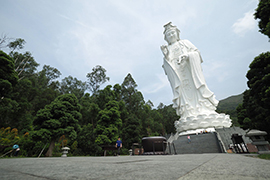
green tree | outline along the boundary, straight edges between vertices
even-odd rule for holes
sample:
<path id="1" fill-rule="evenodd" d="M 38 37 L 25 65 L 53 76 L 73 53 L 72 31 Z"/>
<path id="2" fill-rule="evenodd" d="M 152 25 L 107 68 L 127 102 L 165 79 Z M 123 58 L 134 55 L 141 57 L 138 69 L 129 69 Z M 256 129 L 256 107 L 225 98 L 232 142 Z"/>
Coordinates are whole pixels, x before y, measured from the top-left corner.
<path id="1" fill-rule="evenodd" d="M 51 142 L 49 148 L 45 156 L 52 156 L 52 152 L 54 148 L 57 139 L 64 135 L 70 139 L 71 141 L 77 139 L 77 131 L 80 130 L 79 121 L 81 119 L 80 108 L 78 101 L 75 95 L 71 94 L 66 94 L 58 97 L 50 104 L 45 106 L 45 108 L 38 111 L 37 115 L 34 121 L 34 125 L 35 133 L 36 138 L 42 138 L 45 142 L 47 141 Z"/>
<path id="2" fill-rule="evenodd" d="M 91 98 L 89 93 L 87 93 L 81 98 L 80 102 L 81 108 L 82 119 L 80 123 L 82 125 L 88 125 L 89 123 L 91 124 L 93 129 L 97 126 L 96 125 L 98 117 L 98 113 L 100 110 L 99 105 L 95 103 L 91 100 L 94 98 Z"/>
<path id="3" fill-rule="evenodd" d="M 240 106 L 238 106 L 238 120 L 240 125 L 245 128 L 256 129 L 262 130 L 268 132 L 268 137 L 270 140 L 270 129 L 269 131 L 270 123 L 270 112 L 269 108 L 270 102 L 270 52 L 265 52 L 267 53 L 263 53 L 256 57 L 250 65 L 250 69 L 246 76 L 248 79 L 248 83 L 249 90 L 245 91 L 244 96 L 243 104 Z"/>
<path id="4" fill-rule="evenodd" d="M 35 117 L 36 112 L 52 102 L 55 98 L 59 96 L 59 84 L 60 84 L 56 79 L 60 77 L 61 74 L 60 71 L 55 68 L 51 67 L 47 65 L 44 65 L 42 70 L 36 74 L 32 82 L 33 84 L 33 86 L 38 93 L 32 103 L 33 111 L 34 112 L 33 114 Z"/>
<path id="5" fill-rule="evenodd" d="M 119 134 L 119 130 L 122 126 L 122 121 L 120 118 L 119 105 L 117 101 L 113 100 L 107 103 L 105 109 L 100 111 L 99 114 L 99 119 L 97 123 L 97 125 L 94 131 L 95 135 L 96 133 L 96 138 L 95 142 L 99 145 L 110 144 L 115 143 L 120 133 Z"/>
<path id="6" fill-rule="evenodd" d="M 81 81 L 76 78 L 71 77 L 73 76 L 68 76 L 63 79 L 60 84 L 60 93 L 62 94 L 66 94 L 68 93 L 73 94 L 80 100 L 83 96 L 87 87 L 86 88 L 86 83 Z"/>
<path id="7" fill-rule="evenodd" d="M 263 53 L 256 57 L 250 65 L 250 69 L 247 74 L 246 76 L 248 79 L 248 83 L 247 81 L 248 86 L 250 89 L 250 96 L 253 96 L 254 98 L 255 103 L 263 107 L 264 108 L 269 108 L 270 106 L 270 52 L 265 52 L 267 53 Z"/>
<path id="8" fill-rule="evenodd" d="M 270 0 L 260 0 L 258 6 L 254 15 L 255 15 L 255 19 L 259 19 L 259 24 L 260 32 L 265 35 L 267 35 L 270 39 Z"/>
<path id="9" fill-rule="evenodd" d="M 11 53 L 12 52 L 17 49 L 19 50 L 24 48 L 24 44 L 27 42 L 23 39 L 19 38 L 15 39 L 17 40 L 10 42 L 7 46 L 11 49 Z"/>
<path id="10" fill-rule="evenodd" d="M 0 125 L 3 127 L 9 127 L 7 126 L 16 127 L 11 123 L 15 121 L 14 120 L 10 115 L 15 114 L 19 107 L 18 102 L 17 104 L 16 100 L 12 99 L 12 95 L 14 88 L 18 82 L 18 76 L 14 68 L 14 60 L 8 55 L 2 51 L 0 51 L 0 115 L 1 113 L 0 120 Z"/>
<path id="11" fill-rule="evenodd" d="M 107 80 L 108 82 L 110 78 L 106 76 L 106 71 L 102 66 L 98 65 L 92 69 L 92 72 L 87 74 L 86 76 L 88 79 L 87 83 L 88 85 L 89 90 L 94 94 L 99 90 L 100 86 L 106 82 Z"/>
<path id="12" fill-rule="evenodd" d="M 137 85 L 135 81 L 132 77 L 130 73 L 125 77 L 125 78 L 121 86 L 122 88 L 122 98 L 126 105 L 127 109 L 129 113 L 133 113 L 138 116 L 140 108 L 141 110 L 144 103 L 144 101 L 142 93 L 136 89 L 137 87 Z"/>
<path id="13" fill-rule="evenodd" d="M 78 140 L 78 148 L 80 152 L 81 150 L 82 155 L 96 155 L 97 150 L 98 152 L 98 147 L 96 143 L 95 142 L 95 138 L 96 138 L 94 134 L 92 124 L 89 123 L 89 124 L 83 126 L 82 129 L 82 130 L 78 135 L 77 142 Z"/>
<path id="14" fill-rule="evenodd" d="M 164 126 L 166 134 L 175 133 L 176 131 L 174 130 L 176 130 L 174 126 L 174 122 L 180 118 L 176 113 L 175 109 L 171 106 L 173 106 L 172 104 L 167 106 L 166 106 L 162 104 L 161 103 L 158 107 L 158 111 L 162 116 L 163 121 L 164 119 Z"/>
<path id="15" fill-rule="evenodd" d="M 12 92 L 12 89 L 18 81 L 18 76 L 15 70 L 14 64 L 14 60 L 8 55 L 2 51 L 0 51 L 0 96 L 2 100 L 4 97 Z"/>
<path id="16" fill-rule="evenodd" d="M 123 146 L 123 147 L 129 149 L 131 148 L 133 143 L 140 143 L 141 141 L 141 135 L 140 137 L 141 130 L 139 121 L 140 121 L 134 114 L 130 114 L 125 121 L 125 124 L 123 124 L 122 133 L 121 138 L 122 136 Z"/>
<path id="17" fill-rule="evenodd" d="M 33 76 L 36 72 L 39 65 L 32 56 L 30 52 L 25 52 L 24 54 L 17 52 L 13 52 L 13 50 L 10 54 L 10 56 L 14 59 L 15 63 L 15 70 L 18 74 L 20 80 L 24 78 L 29 78 L 33 77 Z"/>

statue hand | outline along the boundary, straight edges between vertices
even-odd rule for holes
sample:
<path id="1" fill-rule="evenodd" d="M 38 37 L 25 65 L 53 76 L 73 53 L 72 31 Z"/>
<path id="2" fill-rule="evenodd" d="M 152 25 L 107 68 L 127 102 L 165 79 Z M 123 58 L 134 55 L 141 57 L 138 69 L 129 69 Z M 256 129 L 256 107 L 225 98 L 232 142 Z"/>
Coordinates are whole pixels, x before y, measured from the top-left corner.
<path id="1" fill-rule="evenodd" d="M 162 52 L 166 59 L 168 58 L 169 52 L 166 45 L 162 45 L 160 48 L 161 48 Z"/>
<path id="2" fill-rule="evenodd" d="M 179 57 L 179 61 L 187 60 L 188 59 L 188 55 L 186 54 L 184 54 Z"/>
<path id="3" fill-rule="evenodd" d="M 181 64 L 185 63 L 188 58 L 188 55 L 187 54 L 183 54 L 181 55 L 180 55 L 177 63 L 180 64 Z"/>

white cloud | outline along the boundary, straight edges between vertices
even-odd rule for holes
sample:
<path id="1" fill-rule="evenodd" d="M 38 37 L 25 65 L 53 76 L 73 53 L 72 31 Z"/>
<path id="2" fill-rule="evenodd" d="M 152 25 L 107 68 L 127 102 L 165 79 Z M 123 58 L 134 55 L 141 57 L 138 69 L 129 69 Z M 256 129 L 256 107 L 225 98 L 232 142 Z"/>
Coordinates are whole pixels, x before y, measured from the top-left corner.
<path id="1" fill-rule="evenodd" d="M 242 36 L 247 32 L 256 28 L 256 20 L 254 18 L 254 11 L 250 11 L 246 13 L 245 13 L 243 18 L 238 19 L 232 26 L 233 32 L 241 36 Z"/>

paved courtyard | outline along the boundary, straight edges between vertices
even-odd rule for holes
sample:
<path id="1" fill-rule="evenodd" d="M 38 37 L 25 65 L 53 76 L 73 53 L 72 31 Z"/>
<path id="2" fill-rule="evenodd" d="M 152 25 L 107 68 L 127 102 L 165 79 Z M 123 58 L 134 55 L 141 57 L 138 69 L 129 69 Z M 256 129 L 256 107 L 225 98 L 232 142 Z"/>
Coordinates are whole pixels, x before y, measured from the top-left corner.
<path id="1" fill-rule="evenodd" d="M 247 180 L 270 179 L 270 161 L 242 155 L 232 154 L 181 154 L 183 155 L 150 156 L 130 156 L 108 157 L 93 157 L 41 158 L 14 158 L 0 159 L 0 180 L 12 180 L 16 179 L 21 180 L 30 180 L 34 179 L 39 180 L 63 180 L 84 179 L 103 180 L 107 179 L 112 180 L 128 180 L 132 179 L 153 180 L 168 180 L 187 179 L 196 180 L 205 179 L 209 180 L 216 179 L 222 179 L 239 180 L 243 179 Z"/>

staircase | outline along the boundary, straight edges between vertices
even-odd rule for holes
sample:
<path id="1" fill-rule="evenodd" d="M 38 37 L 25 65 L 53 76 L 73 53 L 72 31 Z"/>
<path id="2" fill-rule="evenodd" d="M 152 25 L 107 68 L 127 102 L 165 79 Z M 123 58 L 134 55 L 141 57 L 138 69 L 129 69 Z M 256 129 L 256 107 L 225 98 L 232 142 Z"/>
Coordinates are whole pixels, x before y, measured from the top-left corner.
<path id="1" fill-rule="evenodd" d="M 216 133 L 207 133 L 205 134 L 197 134 L 199 135 L 193 134 L 189 135 L 191 139 L 191 143 L 188 143 L 187 136 L 188 135 L 179 136 L 178 139 L 173 141 L 176 151 L 177 154 L 192 154 L 211 153 L 220 153 L 222 152 L 217 138 Z M 167 147 L 167 151 L 168 153 L 168 149 Z M 173 149 L 172 152 L 173 153 L 174 153 Z"/>
<path id="2" fill-rule="evenodd" d="M 231 143 L 232 145 L 232 139 L 231 141 L 232 134 L 237 134 L 242 135 L 242 138 L 246 144 L 250 144 L 252 142 L 249 138 L 245 136 L 246 132 L 246 131 L 239 127 L 229 127 L 231 128 L 226 128 L 216 129 L 216 131 L 219 135 L 224 145 L 225 149 L 228 149 L 230 145 Z"/>

